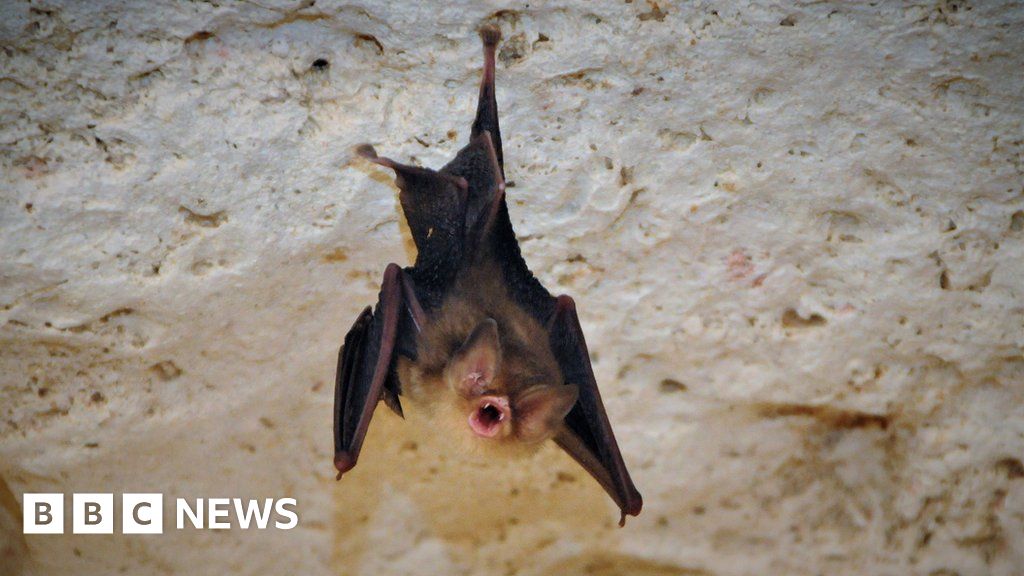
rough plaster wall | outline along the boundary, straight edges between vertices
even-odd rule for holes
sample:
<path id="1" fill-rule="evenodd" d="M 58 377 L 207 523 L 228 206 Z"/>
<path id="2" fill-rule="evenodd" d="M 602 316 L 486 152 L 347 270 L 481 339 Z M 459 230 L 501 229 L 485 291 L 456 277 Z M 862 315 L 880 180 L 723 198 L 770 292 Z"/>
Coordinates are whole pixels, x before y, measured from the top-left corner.
<path id="1" fill-rule="evenodd" d="M 249 2 L 245 3 L 11 2 L 0 7 L 2 182 L 0 201 L 0 532 L 4 573 L 320 574 L 584 573 L 593 574 L 1021 574 L 1024 570 L 1024 164 L 1024 9 L 1014 2 L 695 2 L 437 3 Z M 512 217 L 528 261 L 548 287 L 576 295 L 611 421 L 647 506 L 620 531 L 612 503 L 572 462 L 552 448 L 514 468 L 438 460 L 431 442 L 383 409 L 374 420 L 359 467 L 339 484 L 332 480 L 330 426 L 335 353 L 348 324 L 375 295 L 384 264 L 413 256 L 389 173 L 352 157 L 352 145 L 367 140 L 391 156 L 439 166 L 467 139 L 481 63 L 474 28 L 490 18 L 505 34 L 498 74 Z M 19 507 L 22 492 L 159 491 L 169 496 L 298 497 L 301 525 L 293 531 L 175 531 L 160 536 L 21 536 Z"/>

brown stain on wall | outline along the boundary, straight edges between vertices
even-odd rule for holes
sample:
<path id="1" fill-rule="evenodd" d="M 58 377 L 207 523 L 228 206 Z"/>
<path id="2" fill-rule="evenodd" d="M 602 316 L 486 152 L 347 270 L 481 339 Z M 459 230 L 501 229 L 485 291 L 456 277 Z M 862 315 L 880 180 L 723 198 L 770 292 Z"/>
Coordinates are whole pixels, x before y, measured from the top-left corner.
<path id="1" fill-rule="evenodd" d="M 348 256 L 344 249 L 340 248 L 337 248 L 323 255 L 322 258 L 323 262 L 328 263 L 337 263 L 344 262 L 348 260 Z"/>
<path id="2" fill-rule="evenodd" d="M 839 429 L 856 429 L 873 427 L 885 430 L 889 427 L 891 418 L 887 415 L 838 408 L 830 406 L 793 403 L 766 403 L 758 403 L 755 408 L 759 416 L 763 418 L 803 417 L 814 419 L 813 420 L 830 428 Z"/>
<path id="3" fill-rule="evenodd" d="M 279 19 L 270 22 L 254 24 L 257 28 L 274 29 L 289 24 L 297 22 L 315 22 L 330 19 L 329 14 L 317 13 L 302 13 L 294 11 L 285 14 Z"/>
<path id="4" fill-rule="evenodd" d="M 615 576 L 624 575 L 647 576 L 712 576 L 711 572 L 698 568 L 691 568 L 656 562 L 637 556 L 613 553 L 605 551 L 591 550 L 583 554 L 564 560 L 550 567 L 548 574 L 585 574 L 589 576 Z"/>
<path id="5" fill-rule="evenodd" d="M 194 211 L 184 206 L 179 206 L 179 211 L 183 216 L 185 222 L 191 224 L 201 227 L 210 228 L 216 228 L 228 221 L 228 216 L 226 212 L 222 210 L 206 214 Z"/>

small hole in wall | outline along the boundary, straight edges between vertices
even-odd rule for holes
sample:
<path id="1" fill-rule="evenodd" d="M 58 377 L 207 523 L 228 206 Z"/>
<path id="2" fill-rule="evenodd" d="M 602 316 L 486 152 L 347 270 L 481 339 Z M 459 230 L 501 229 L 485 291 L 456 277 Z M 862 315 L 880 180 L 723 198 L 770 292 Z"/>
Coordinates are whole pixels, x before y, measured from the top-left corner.
<path id="1" fill-rule="evenodd" d="M 940 275 L 939 282 L 940 288 L 944 290 L 949 290 L 949 278 L 947 270 L 943 270 Z"/>
<path id="2" fill-rule="evenodd" d="M 1024 465 L 1019 459 L 1011 457 L 1006 457 L 997 462 L 996 467 L 1004 472 L 1009 479 L 1019 479 L 1024 478 Z"/>
<path id="3" fill-rule="evenodd" d="M 1024 229 L 1024 211 L 1018 210 L 1012 214 L 1009 228 L 1011 231 L 1018 232 Z"/>
<path id="4" fill-rule="evenodd" d="M 329 68 L 330 64 L 328 60 L 323 58 L 318 58 L 312 62 L 311 68 L 315 71 L 319 72 L 324 71 Z"/>
<path id="5" fill-rule="evenodd" d="M 821 315 L 817 313 L 813 313 L 809 316 L 805 318 L 801 316 L 793 308 L 785 310 L 782 316 L 782 324 L 786 327 L 806 327 L 821 326 L 827 323 L 826 319 Z"/>

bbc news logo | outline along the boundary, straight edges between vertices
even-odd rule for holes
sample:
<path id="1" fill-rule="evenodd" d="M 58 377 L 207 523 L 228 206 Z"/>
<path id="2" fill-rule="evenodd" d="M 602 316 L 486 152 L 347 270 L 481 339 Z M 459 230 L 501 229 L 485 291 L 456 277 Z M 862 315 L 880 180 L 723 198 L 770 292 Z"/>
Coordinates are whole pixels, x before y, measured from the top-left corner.
<path id="1" fill-rule="evenodd" d="M 283 530 L 293 529 L 298 525 L 297 502 L 293 498 L 246 500 L 238 498 L 198 498 L 193 501 L 178 497 L 175 501 L 175 526 L 179 531 L 186 528 L 220 530 L 232 528 L 232 516 L 240 529 L 266 529 L 272 527 Z M 74 493 L 72 497 L 71 519 L 72 534 L 114 534 L 114 495 L 110 493 Z M 163 493 L 124 493 L 121 498 L 121 534 L 162 534 L 164 529 L 163 514 Z M 26 493 L 23 497 L 23 534 L 63 534 L 65 529 L 65 495 L 61 493 Z"/>

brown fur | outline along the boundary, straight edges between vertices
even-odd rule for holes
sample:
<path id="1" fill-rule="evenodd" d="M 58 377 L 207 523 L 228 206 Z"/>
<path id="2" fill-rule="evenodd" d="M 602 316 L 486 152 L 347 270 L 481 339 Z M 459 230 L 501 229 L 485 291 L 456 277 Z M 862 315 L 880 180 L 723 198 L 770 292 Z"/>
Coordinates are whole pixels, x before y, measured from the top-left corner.
<path id="1" fill-rule="evenodd" d="M 514 304 L 501 280 L 501 272 L 494 264 L 484 261 L 462 273 L 441 307 L 434 312 L 417 339 L 418 361 L 400 357 L 398 369 L 403 391 L 413 403 L 425 410 L 438 434 L 449 435 L 471 453 L 487 452 L 495 450 L 525 452 L 533 451 L 516 437 L 516 401 L 526 390 L 539 385 L 561 386 L 565 381 L 549 346 L 547 332 L 538 322 Z M 467 424 L 467 418 L 476 408 L 475 402 L 456 393 L 446 378 L 445 369 L 475 328 L 489 317 L 497 323 L 501 352 L 499 368 L 486 393 L 507 397 L 513 408 L 511 420 L 497 438 L 489 439 L 475 437 Z"/>

